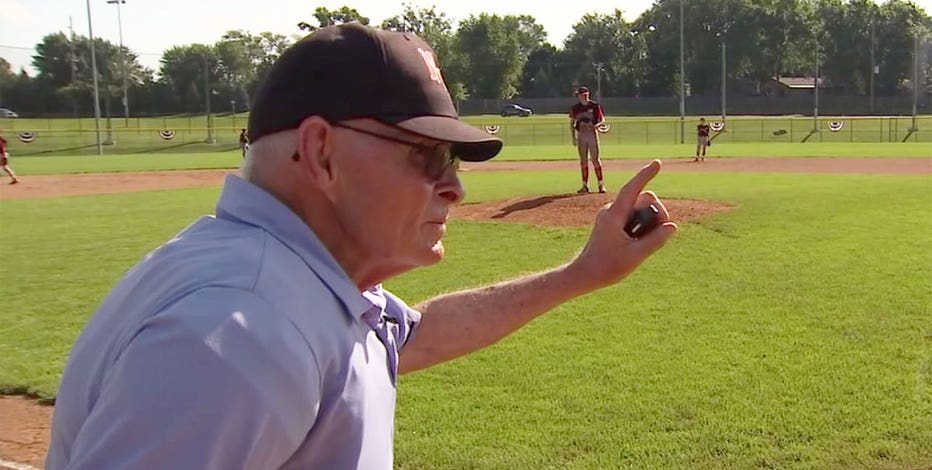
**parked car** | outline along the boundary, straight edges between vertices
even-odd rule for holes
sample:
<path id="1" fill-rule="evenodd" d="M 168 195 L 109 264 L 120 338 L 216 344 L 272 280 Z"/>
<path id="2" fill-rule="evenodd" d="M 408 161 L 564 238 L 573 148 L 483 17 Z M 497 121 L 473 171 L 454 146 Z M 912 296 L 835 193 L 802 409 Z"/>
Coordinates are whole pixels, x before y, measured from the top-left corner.
<path id="1" fill-rule="evenodd" d="M 0 108 L 0 117 L 5 118 L 15 118 L 20 116 L 15 112 L 7 108 Z"/>
<path id="2" fill-rule="evenodd" d="M 502 117 L 514 116 L 527 117 L 533 113 L 531 109 L 521 106 L 517 104 L 507 104 L 502 107 L 501 114 Z"/>

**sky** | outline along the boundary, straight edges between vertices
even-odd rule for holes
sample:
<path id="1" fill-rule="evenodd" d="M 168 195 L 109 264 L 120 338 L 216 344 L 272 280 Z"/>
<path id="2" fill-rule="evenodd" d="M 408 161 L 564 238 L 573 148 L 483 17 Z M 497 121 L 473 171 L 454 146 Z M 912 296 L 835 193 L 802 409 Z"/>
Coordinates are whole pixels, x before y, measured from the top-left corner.
<path id="1" fill-rule="evenodd" d="M 615 8 L 621 9 L 626 19 L 632 20 L 652 5 L 653 0 L 587 0 L 584 8 L 574 1 L 532 0 L 409 0 L 348 0 L 328 1 L 286 0 L 126 0 L 121 6 L 123 44 L 140 55 L 142 65 L 158 70 L 161 53 L 172 46 L 196 43 L 214 44 L 226 30 L 243 29 L 255 34 L 266 31 L 288 35 L 300 33 L 295 24 L 303 19 L 313 23 L 312 13 L 316 7 L 323 6 L 332 10 L 346 5 L 355 8 L 375 25 L 402 12 L 404 3 L 427 7 L 434 5 L 454 21 L 465 19 L 472 13 L 530 14 L 547 30 L 549 43 L 560 46 L 574 24 L 586 13 L 612 13 Z M 88 36 L 88 20 L 85 0 L 0 0 L 0 56 L 8 60 L 16 72 L 23 65 L 32 75 L 31 60 L 35 46 L 44 35 L 57 31 L 68 31 L 70 19 L 77 34 Z M 104 0 L 91 0 L 93 34 L 119 45 L 119 34 L 117 6 Z M 274 7 L 262 11 L 257 5 Z"/>
<path id="2" fill-rule="evenodd" d="M 312 21 L 313 10 L 320 5 L 333 10 L 345 5 L 355 8 L 377 25 L 387 18 L 401 13 L 404 3 L 427 7 L 434 5 L 454 21 L 465 19 L 472 13 L 530 14 L 546 29 L 549 43 L 560 46 L 572 30 L 572 26 L 586 13 L 612 13 L 617 7 L 630 22 L 653 4 L 653 0 L 588 0 L 579 3 L 569 0 L 342 0 L 333 1 L 277 0 L 126 0 L 121 6 L 123 43 L 138 54 L 141 64 L 157 71 L 162 52 L 172 46 L 199 43 L 214 44 L 226 30 L 241 29 L 254 33 L 266 31 L 288 35 L 300 33 L 295 25 L 302 20 Z M 69 20 L 77 34 L 89 36 L 86 0 L 0 0 L 0 56 L 10 61 L 14 72 L 25 66 L 30 74 L 35 74 L 30 62 L 35 46 L 48 33 L 69 30 Z M 120 31 L 116 5 L 103 0 L 90 0 L 94 35 L 118 44 Z M 914 0 L 928 12 L 932 14 L 932 0 Z M 263 11 L 257 6 L 275 6 Z"/>

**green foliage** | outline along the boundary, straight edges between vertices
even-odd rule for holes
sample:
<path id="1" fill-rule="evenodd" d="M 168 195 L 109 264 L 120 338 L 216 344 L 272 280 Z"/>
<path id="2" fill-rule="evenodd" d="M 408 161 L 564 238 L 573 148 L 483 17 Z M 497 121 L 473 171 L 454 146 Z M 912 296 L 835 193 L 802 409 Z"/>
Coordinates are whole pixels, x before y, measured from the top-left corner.
<path id="1" fill-rule="evenodd" d="M 461 22 L 456 33 L 456 43 L 463 69 L 462 75 L 470 96 L 482 98 L 509 98 L 517 94 L 523 68 L 529 54 L 543 45 L 546 35 L 542 26 L 536 24 L 535 18 L 525 15 L 517 16 L 509 15 L 503 16 L 484 14 L 472 16 Z"/>
<path id="2" fill-rule="evenodd" d="M 920 36 L 921 72 L 926 85 L 932 76 L 932 47 L 928 47 L 932 17 L 913 1 L 891 0 L 878 5 L 874 0 L 659 0 L 632 22 L 625 21 L 619 9 L 611 13 L 583 13 L 562 45 L 547 44 L 545 31 L 532 16 L 477 13 L 464 19 L 457 25 L 439 8 L 403 4 L 402 11 L 382 22 L 382 28 L 413 32 L 424 37 L 434 48 L 454 99 L 564 96 L 576 84 L 601 85 L 602 96 L 669 96 L 679 94 L 679 76 L 683 75 L 690 95 L 718 95 L 722 80 L 722 44 L 727 48 L 726 78 L 733 93 L 761 93 L 764 85 L 777 76 L 813 76 L 818 55 L 821 75 L 835 94 L 862 95 L 870 93 L 872 50 L 877 71 L 873 77 L 877 96 L 894 96 L 911 88 L 915 38 Z M 153 71 L 140 67 L 135 53 L 127 48 L 122 51 L 126 57 L 131 110 L 158 114 L 205 111 L 204 80 L 208 80 L 212 106 L 225 109 L 232 100 L 242 110 L 274 61 L 293 40 L 288 36 L 266 32 L 255 35 L 245 31 L 229 31 L 214 45 L 179 45 L 164 52 L 158 81 Z M 88 39 L 57 32 L 46 35 L 36 47 L 34 64 L 39 71 L 38 77 L 2 73 L 3 102 L 23 114 L 55 113 L 92 114 Z M 95 40 L 100 71 L 103 112 L 118 107 L 121 94 L 120 49 L 106 40 Z M 309 22 L 301 20 L 295 33 L 355 20 L 368 25 L 370 19 L 347 5 L 334 10 L 317 6 Z M 680 70 L 680 5 L 683 13 L 685 71 Z"/>

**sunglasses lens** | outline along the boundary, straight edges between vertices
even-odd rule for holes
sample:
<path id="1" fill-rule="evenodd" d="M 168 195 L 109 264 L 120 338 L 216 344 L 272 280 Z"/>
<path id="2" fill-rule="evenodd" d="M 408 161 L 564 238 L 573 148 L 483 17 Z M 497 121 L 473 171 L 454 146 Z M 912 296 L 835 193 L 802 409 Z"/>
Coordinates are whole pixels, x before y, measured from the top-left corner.
<path id="1" fill-rule="evenodd" d="M 446 150 L 441 152 L 437 152 L 428 159 L 427 160 L 425 169 L 427 174 L 431 179 L 438 180 L 442 178 L 451 166 L 456 170 L 459 168 L 459 158 L 451 154 L 449 150 Z"/>

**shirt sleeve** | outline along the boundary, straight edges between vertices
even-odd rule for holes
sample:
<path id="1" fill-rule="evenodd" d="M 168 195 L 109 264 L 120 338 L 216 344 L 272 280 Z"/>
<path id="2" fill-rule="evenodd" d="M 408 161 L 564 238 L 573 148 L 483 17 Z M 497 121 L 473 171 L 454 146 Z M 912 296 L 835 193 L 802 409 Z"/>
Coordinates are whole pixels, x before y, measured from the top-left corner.
<path id="1" fill-rule="evenodd" d="M 395 341 L 400 352 L 409 341 L 410 341 L 420 322 L 421 316 L 420 312 L 410 307 L 402 300 L 389 291 L 385 290 L 382 292 L 386 299 L 385 314 L 393 318 L 398 325 Z"/>
<path id="2" fill-rule="evenodd" d="M 597 123 L 604 121 L 604 113 L 601 104 L 597 104 L 595 107 L 594 114 L 594 122 Z"/>
<path id="3" fill-rule="evenodd" d="M 296 330 L 267 303 L 248 292 L 225 288 L 209 288 L 196 291 L 146 322 L 116 360 L 104 380 L 98 398 L 73 444 L 68 469 L 145 468 L 251 469 L 279 468 L 299 447 L 316 419 L 321 395 L 320 374 L 311 350 Z"/>

